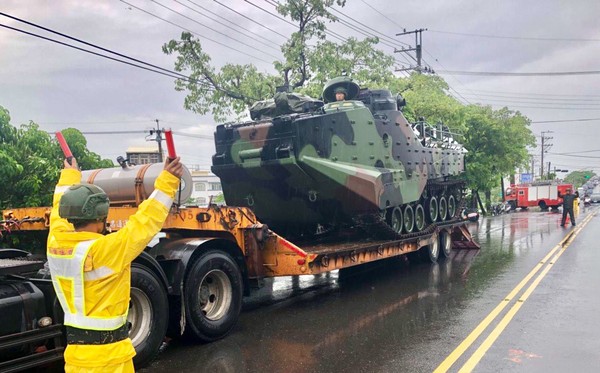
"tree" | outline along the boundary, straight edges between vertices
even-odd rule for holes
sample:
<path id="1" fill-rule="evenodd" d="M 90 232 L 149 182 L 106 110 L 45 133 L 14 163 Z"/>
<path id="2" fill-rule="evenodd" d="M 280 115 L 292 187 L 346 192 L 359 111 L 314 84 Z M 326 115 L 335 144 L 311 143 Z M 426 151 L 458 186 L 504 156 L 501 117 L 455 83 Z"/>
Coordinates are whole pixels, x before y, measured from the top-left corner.
<path id="1" fill-rule="evenodd" d="M 574 171 L 570 173 L 565 177 L 565 182 L 573 184 L 575 188 L 577 188 L 581 186 L 587 182 L 593 177 L 597 174 L 592 171 Z"/>
<path id="2" fill-rule="evenodd" d="M 47 206 L 51 204 L 53 192 L 62 166 L 62 152 L 57 142 L 46 132 L 40 130 L 38 125 L 32 122 L 16 128 L 10 124 L 10 116 L 8 111 L 0 105 L 0 209 L 23 207 Z M 83 169 L 91 169 L 113 166 L 112 162 L 108 160 L 103 160 L 96 154 L 87 149 L 85 139 L 77 129 L 68 129 L 63 132 L 68 143 L 74 155 Z"/>
<path id="3" fill-rule="evenodd" d="M 338 44 L 325 39 L 326 22 L 334 22 L 338 19 L 326 10 L 335 4 L 343 7 L 346 0 L 287 0 L 279 3 L 277 9 L 279 13 L 290 18 L 298 24 L 298 29 L 281 48 L 284 56 L 284 61 L 274 61 L 273 65 L 278 74 L 261 73 L 252 65 L 227 64 L 218 71 L 211 65 L 211 58 L 202 48 L 201 42 L 189 33 L 183 32 L 180 40 L 171 40 L 163 46 L 163 53 L 176 55 L 175 70 L 184 73 L 191 79 L 176 79 L 175 90 L 188 92 L 183 107 L 199 114 L 211 113 L 218 123 L 234 117 L 239 118 L 254 102 L 273 97 L 278 86 L 286 86 L 315 97 L 320 96 L 324 84 L 327 80 L 340 75 L 344 70 L 354 78 L 359 84 L 373 88 L 389 86 L 395 80 L 391 70 L 395 59 L 374 47 L 380 42 L 377 38 L 367 38 L 361 41 L 352 37 Z M 310 41 L 315 46 L 309 46 Z"/>
<path id="4" fill-rule="evenodd" d="M 486 195 L 486 204 L 489 208 L 491 201 L 490 190 L 497 185 L 501 177 L 514 172 L 515 168 L 526 165 L 529 158 L 527 150 L 528 146 L 535 146 L 535 138 L 528 126 L 530 121 L 520 113 L 511 111 L 506 108 L 498 110 L 493 110 L 488 106 L 469 105 L 464 107 L 465 131 L 464 145 L 469 151 L 466 155 L 467 170 L 466 175 L 469 186 L 474 192 L 483 191 Z"/>

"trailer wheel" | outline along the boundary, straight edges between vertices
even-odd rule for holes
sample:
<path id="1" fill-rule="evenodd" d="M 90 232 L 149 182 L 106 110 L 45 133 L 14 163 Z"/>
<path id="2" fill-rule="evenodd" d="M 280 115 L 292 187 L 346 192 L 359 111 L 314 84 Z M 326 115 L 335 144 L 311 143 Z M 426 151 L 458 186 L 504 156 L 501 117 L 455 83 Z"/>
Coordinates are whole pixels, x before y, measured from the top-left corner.
<path id="1" fill-rule="evenodd" d="M 151 271 L 144 267 L 133 264 L 131 270 L 131 295 L 129 311 L 127 317 L 127 321 L 130 325 L 129 336 L 136 351 L 136 355 L 133 359 L 136 368 L 140 368 L 148 364 L 158 355 L 159 349 L 164 339 L 167 330 L 169 310 L 166 290 L 161 284 L 157 277 Z"/>
<path id="2" fill-rule="evenodd" d="M 445 231 L 441 231 L 443 232 L 440 232 L 439 241 L 440 253 L 442 257 L 448 258 L 450 257 L 452 249 L 452 241 L 451 234 Z"/>
<path id="3" fill-rule="evenodd" d="M 243 291 L 242 277 L 239 267 L 229 255 L 221 251 L 213 250 L 206 252 L 194 262 L 186 278 L 185 291 L 186 333 L 188 337 L 204 342 L 210 342 L 221 338 L 228 334 L 235 325 L 238 319 L 241 310 Z"/>
<path id="4" fill-rule="evenodd" d="M 432 263 L 436 263 L 439 257 L 440 252 L 439 248 L 438 241 L 437 239 L 430 244 L 421 248 L 420 251 L 421 257 L 424 261 L 428 261 Z"/>

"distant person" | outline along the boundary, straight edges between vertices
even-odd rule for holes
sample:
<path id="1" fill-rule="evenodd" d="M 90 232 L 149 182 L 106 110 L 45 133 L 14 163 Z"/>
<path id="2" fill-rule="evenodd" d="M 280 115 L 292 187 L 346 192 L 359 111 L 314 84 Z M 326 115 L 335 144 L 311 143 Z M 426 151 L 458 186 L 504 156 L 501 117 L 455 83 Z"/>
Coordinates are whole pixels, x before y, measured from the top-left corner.
<path id="1" fill-rule="evenodd" d="M 579 214 L 580 200 L 579 192 L 577 190 L 574 195 L 575 195 L 575 199 L 573 204 L 573 208 L 574 216 L 577 217 L 578 217 Z"/>
<path id="2" fill-rule="evenodd" d="M 565 196 L 558 192 L 558 196 L 563 199 L 563 205 L 562 218 L 560 226 L 564 228 L 566 219 L 568 212 L 572 226 L 576 226 L 574 211 L 574 204 L 577 197 L 575 194 L 571 194 L 571 189 L 567 189 Z"/>
<path id="3" fill-rule="evenodd" d="M 346 89 L 342 87 L 339 87 L 335 89 L 335 95 L 336 101 L 345 101 L 347 96 L 347 91 Z"/>

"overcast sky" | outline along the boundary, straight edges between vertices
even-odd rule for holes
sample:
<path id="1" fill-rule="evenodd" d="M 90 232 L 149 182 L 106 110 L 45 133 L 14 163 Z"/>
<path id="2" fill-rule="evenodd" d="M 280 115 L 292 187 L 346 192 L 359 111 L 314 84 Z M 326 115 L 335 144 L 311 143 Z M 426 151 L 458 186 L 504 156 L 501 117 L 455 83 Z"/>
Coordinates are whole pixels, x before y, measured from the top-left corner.
<path id="1" fill-rule="evenodd" d="M 542 131 L 548 131 L 552 147 L 543 158 L 553 168 L 576 170 L 592 169 L 600 174 L 600 63 L 600 0 L 421 1 L 347 0 L 347 5 L 336 14 L 355 26 L 372 33 L 377 32 L 387 36 L 380 48 L 390 53 L 401 42 L 414 44 L 414 36 L 395 37 L 403 29 L 428 28 L 423 34 L 424 60 L 450 84 L 452 94 L 463 102 L 489 104 L 496 108 L 504 106 L 520 111 L 533 121 L 531 128 L 539 141 Z M 216 124 L 210 116 L 200 116 L 183 109 L 184 93 L 175 91 L 172 78 L 125 65 L 0 27 L 0 105 L 9 110 L 14 126 L 33 121 L 49 132 L 72 126 L 84 131 L 144 131 L 156 125 L 157 118 L 162 126 L 190 136 L 175 136 L 176 145 L 185 163 L 208 168 L 214 149 L 212 134 Z M 99 0 L 95 1 L 61 0 L 1 0 L 0 8 L 2 12 L 103 47 L 172 70 L 174 58 L 163 54 L 160 47 L 167 41 L 179 38 L 183 27 L 196 33 L 217 66 L 227 62 L 255 64 L 261 71 L 271 72 L 273 59 L 282 57 L 277 47 L 286 40 L 278 34 L 289 35 L 294 28 L 264 11 L 275 13 L 272 0 L 155 0 Z M 87 135 L 90 150 L 113 160 L 131 146 L 148 146 L 143 134 Z M 0 15 L 0 24 L 70 43 L 76 43 Z M 450 74 L 443 71 L 499 73 L 575 73 L 571 75 L 506 76 Z M 339 35 L 365 37 L 356 31 L 336 23 L 329 28 Z M 232 22 L 248 30 L 243 37 L 234 26 L 228 29 L 214 20 L 224 23 Z M 535 150 L 537 169 L 540 161 L 540 147 Z M 400 64 L 406 58 L 401 54 L 394 54 Z M 227 7 L 255 21 L 248 20 Z"/>

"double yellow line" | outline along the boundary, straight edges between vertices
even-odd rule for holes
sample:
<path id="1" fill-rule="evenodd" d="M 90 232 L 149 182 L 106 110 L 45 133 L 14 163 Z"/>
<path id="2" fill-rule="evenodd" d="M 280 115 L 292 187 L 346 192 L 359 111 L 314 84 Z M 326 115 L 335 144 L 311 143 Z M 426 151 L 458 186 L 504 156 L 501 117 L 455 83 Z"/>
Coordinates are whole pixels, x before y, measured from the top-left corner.
<path id="1" fill-rule="evenodd" d="M 471 372 L 476 366 L 503 331 L 521 307 L 565 250 L 588 222 L 594 217 L 595 213 L 587 216 L 580 224 L 577 228 L 570 231 L 532 270 L 484 319 L 434 371 L 436 373 L 447 372 L 451 367 L 464 353 L 509 304 L 528 282 L 543 268 L 542 272 L 540 273 L 522 295 L 518 299 L 497 325 L 466 362 L 460 369 L 459 372 Z"/>

